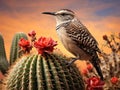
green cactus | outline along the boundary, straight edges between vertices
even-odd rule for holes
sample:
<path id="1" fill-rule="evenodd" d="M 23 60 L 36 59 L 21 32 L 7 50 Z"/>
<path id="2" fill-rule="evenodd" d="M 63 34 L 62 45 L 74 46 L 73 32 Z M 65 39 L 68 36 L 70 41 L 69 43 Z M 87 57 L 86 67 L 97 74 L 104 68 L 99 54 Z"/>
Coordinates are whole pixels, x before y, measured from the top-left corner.
<path id="1" fill-rule="evenodd" d="M 84 82 L 80 73 L 74 65 L 70 66 L 72 67 L 67 67 L 66 64 L 66 58 L 62 56 L 54 54 L 48 54 L 46 53 L 44 57 L 40 55 L 36 55 L 24 56 L 18 61 L 10 71 L 10 72 L 7 78 L 6 86 L 5 90 L 7 89 L 8 90 L 85 90 Z"/>
<path id="2" fill-rule="evenodd" d="M 23 32 L 19 32 L 15 34 L 13 38 L 10 52 L 10 65 L 14 62 L 16 62 L 14 61 L 22 55 L 23 54 L 18 51 L 20 51 L 20 47 L 19 47 L 18 43 L 21 37 L 22 38 L 28 39 L 26 34 L 23 33 Z"/>
<path id="3" fill-rule="evenodd" d="M 8 69 L 9 64 L 8 63 L 7 59 L 4 45 L 4 41 L 2 35 L 0 33 L 0 70 L 4 75 Z"/>

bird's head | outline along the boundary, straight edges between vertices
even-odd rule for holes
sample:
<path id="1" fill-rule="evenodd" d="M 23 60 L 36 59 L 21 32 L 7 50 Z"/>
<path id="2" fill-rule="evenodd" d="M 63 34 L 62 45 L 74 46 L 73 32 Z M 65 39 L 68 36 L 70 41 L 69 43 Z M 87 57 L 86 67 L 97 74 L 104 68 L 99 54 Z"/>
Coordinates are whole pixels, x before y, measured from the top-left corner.
<path id="1" fill-rule="evenodd" d="M 67 9 L 62 9 L 56 12 L 44 12 L 41 14 L 46 14 L 50 15 L 55 16 L 57 24 L 63 23 L 71 20 L 74 19 L 75 15 L 76 14 L 72 11 Z"/>

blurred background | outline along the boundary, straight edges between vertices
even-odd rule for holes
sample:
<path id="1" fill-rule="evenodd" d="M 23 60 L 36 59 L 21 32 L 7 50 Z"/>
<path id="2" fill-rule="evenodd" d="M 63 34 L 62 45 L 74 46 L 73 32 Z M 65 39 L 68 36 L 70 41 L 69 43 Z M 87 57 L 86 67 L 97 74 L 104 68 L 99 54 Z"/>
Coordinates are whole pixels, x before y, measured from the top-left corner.
<path id="1" fill-rule="evenodd" d="M 120 0 L 0 0 L 0 32 L 3 36 L 4 38 L 6 51 L 7 53 L 7 57 L 9 58 L 10 47 L 12 40 L 13 37 L 16 32 L 23 32 L 27 33 L 31 31 L 31 30 L 35 30 L 37 34 L 37 37 L 44 36 L 48 37 L 52 37 L 53 39 L 58 41 L 58 45 L 57 48 L 59 48 L 63 54 L 67 55 L 68 56 L 72 56 L 65 49 L 59 40 L 55 30 L 55 25 L 56 23 L 53 17 L 41 14 L 42 12 L 47 11 L 56 11 L 60 9 L 70 9 L 74 11 L 80 20 L 90 31 L 97 40 L 99 44 L 100 49 L 102 47 L 103 41 L 102 36 L 106 34 L 115 33 L 116 33 L 120 32 L 120 25 L 119 27 L 120 21 Z"/>

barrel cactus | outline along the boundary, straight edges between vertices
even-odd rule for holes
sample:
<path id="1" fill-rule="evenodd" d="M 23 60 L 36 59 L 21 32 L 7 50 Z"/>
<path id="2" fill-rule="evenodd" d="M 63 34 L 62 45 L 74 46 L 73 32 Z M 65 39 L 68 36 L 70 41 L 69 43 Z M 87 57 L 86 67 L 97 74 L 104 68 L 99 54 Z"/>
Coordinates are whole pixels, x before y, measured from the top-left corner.
<path id="1" fill-rule="evenodd" d="M 67 67 L 66 64 L 66 58 L 62 56 L 55 54 L 49 54 L 47 53 L 42 56 L 38 54 L 27 56 L 23 56 L 9 72 L 10 72 L 7 78 L 6 89 L 9 90 L 85 90 L 84 82 L 81 75 L 78 71 L 77 69 L 73 64 L 71 67 Z"/>
<path id="2" fill-rule="evenodd" d="M 4 45 L 4 41 L 2 35 L 0 33 L 0 70 L 4 75 L 8 69 L 9 64 L 8 63 L 7 59 Z"/>
<path id="3" fill-rule="evenodd" d="M 74 65 L 68 67 L 67 64 L 68 64 L 67 60 L 69 60 L 64 56 L 59 54 L 53 53 L 54 48 L 57 44 L 58 43 L 51 38 L 41 37 L 36 41 L 36 34 L 33 30 L 32 32 L 28 34 L 31 38 L 31 42 L 29 42 L 29 40 L 24 39 L 20 39 L 19 44 L 21 48 L 22 51 L 24 51 L 25 55 L 24 55 L 20 58 L 18 60 L 13 67 L 9 71 L 9 73 L 6 79 L 5 80 L 6 86 L 2 89 L 9 90 L 79 90 L 85 90 L 84 82 L 80 73 Z M 31 51 L 34 46 L 37 49 L 38 53 L 39 54 L 36 54 L 30 53 L 30 49 Z"/>
<path id="4" fill-rule="evenodd" d="M 20 48 L 18 44 L 19 40 L 22 38 L 28 39 L 25 33 L 21 32 L 19 32 L 15 34 L 13 38 L 10 52 L 10 65 L 14 62 L 16 62 L 14 61 L 22 55 L 23 54 L 19 52 L 20 50 Z"/>

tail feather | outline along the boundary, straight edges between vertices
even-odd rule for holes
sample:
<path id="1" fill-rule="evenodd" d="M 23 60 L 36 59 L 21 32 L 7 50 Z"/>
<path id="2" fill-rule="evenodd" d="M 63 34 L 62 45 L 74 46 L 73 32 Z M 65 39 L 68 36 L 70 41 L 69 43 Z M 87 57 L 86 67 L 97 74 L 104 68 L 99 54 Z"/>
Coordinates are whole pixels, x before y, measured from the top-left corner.
<path id="1" fill-rule="evenodd" d="M 97 72 L 101 79 L 102 80 L 104 80 L 103 76 L 102 71 L 99 64 L 100 62 L 100 60 L 97 55 L 96 56 L 91 59 L 93 60 L 90 60 L 92 64 L 95 68 Z"/>

